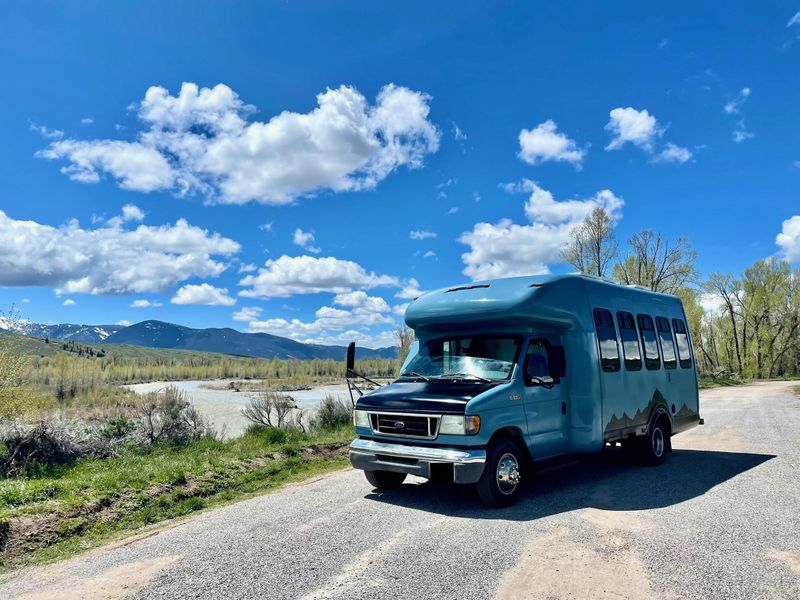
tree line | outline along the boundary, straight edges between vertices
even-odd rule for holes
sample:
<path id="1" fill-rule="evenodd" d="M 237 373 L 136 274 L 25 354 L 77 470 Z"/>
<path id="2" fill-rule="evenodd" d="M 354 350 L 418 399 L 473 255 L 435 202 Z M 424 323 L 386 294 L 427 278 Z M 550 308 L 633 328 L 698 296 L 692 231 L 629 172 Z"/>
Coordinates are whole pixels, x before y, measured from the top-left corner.
<path id="1" fill-rule="evenodd" d="M 800 269 L 793 269 L 788 262 L 774 257 L 759 260 L 739 274 L 715 272 L 702 279 L 696 267 L 697 254 L 686 237 L 668 240 L 659 232 L 649 229 L 633 234 L 622 249 L 615 235 L 615 223 L 605 209 L 598 207 L 580 224 L 571 230 L 569 241 L 562 252 L 562 259 L 583 273 L 612 279 L 622 284 L 641 286 L 654 291 L 677 295 L 682 299 L 693 340 L 697 366 L 701 374 L 718 376 L 733 375 L 745 378 L 793 377 L 800 375 Z"/>

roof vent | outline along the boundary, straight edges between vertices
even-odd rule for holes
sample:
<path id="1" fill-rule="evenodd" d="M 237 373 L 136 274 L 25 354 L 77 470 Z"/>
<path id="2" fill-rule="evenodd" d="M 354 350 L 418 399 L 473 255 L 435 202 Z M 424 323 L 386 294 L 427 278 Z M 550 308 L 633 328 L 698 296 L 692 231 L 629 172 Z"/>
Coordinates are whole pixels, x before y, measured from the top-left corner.
<path id="1" fill-rule="evenodd" d="M 475 284 L 471 285 L 467 285 L 458 287 L 454 287 L 447 290 L 448 293 L 453 292 L 465 290 L 469 290 L 479 288 L 489 288 L 491 284 Z"/>

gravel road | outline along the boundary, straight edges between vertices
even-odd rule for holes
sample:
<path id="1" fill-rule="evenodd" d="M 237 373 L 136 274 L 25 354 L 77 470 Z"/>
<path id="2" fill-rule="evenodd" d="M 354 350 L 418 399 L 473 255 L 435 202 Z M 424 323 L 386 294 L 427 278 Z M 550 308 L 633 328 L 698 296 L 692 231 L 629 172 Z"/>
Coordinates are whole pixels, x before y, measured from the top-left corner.
<path id="1" fill-rule="evenodd" d="M 206 513 L 184 522 L 53 565 L 19 571 L 0 587 L 0 599 L 191 598 L 318 599 L 337 598 L 543 598 L 718 598 L 723 599 L 800 598 L 800 401 L 791 393 L 792 383 L 775 382 L 703 391 L 700 410 L 707 424 L 673 438 L 675 450 L 661 468 L 631 466 L 618 451 L 544 471 L 516 507 L 503 510 L 484 509 L 468 488 L 434 485 L 416 479 L 390 495 L 374 493 L 360 472 L 346 470 Z"/>

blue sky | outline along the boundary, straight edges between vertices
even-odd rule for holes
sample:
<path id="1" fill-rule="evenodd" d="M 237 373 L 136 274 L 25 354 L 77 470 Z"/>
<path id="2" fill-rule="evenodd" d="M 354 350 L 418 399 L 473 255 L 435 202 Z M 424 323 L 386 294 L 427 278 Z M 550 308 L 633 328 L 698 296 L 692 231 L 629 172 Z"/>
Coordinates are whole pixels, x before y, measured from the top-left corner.
<path id="1" fill-rule="evenodd" d="M 687 236 L 698 252 L 700 271 L 739 271 L 760 257 L 779 256 L 800 263 L 800 7 L 799 3 L 553 3 L 544 6 L 489 3 L 170 2 L 6 2 L 0 9 L 0 79 L 5 90 L 0 125 L 0 307 L 19 306 L 26 318 L 43 322 L 111 323 L 155 318 L 193 326 L 227 326 L 330 343 L 356 338 L 365 345 L 388 345 L 403 304 L 418 291 L 481 277 L 569 270 L 558 262 L 558 249 L 570 227 L 597 204 L 614 213 L 620 239 L 647 227 L 671 237 Z"/>

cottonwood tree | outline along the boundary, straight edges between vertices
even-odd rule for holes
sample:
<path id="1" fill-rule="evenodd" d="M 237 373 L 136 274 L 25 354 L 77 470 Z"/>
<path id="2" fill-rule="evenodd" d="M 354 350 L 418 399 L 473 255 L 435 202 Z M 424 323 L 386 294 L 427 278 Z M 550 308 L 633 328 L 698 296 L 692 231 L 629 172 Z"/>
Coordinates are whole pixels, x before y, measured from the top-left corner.
<path id="1" fill-rule="evenodd" d="M 635 234 L 628 240 L 629 254 L 613 268 L 614 279 L 621 283 L 629 285 L 639 285 L 654 291 L 672 294 L 676 294 L 683 288 L 696 282 L 698 275 L 695 265 L 697 254 L 687 239 L 680 237 L 673 241 L 665 240 L 661 234 L 652 230 L 645 230 Z"/>
<path id="2" fill-rule="evenodd" d="M 562 260 L 576 268 L 579 272 L 605 278 L 612 261 L 618 256 L 618 246 L 614 230 L 614 222 L 605 208 L 597 206 L 585 220 L 570 231 L 570 240 L 561 253 Z"/>
<path id="3" fill-rule="evenodd" d="M 414 339 L 414 333 L 412 329 L 404 325 L 400 326 L 394 332 L 398 357 L 401 366 L 410 352 Z"/>

